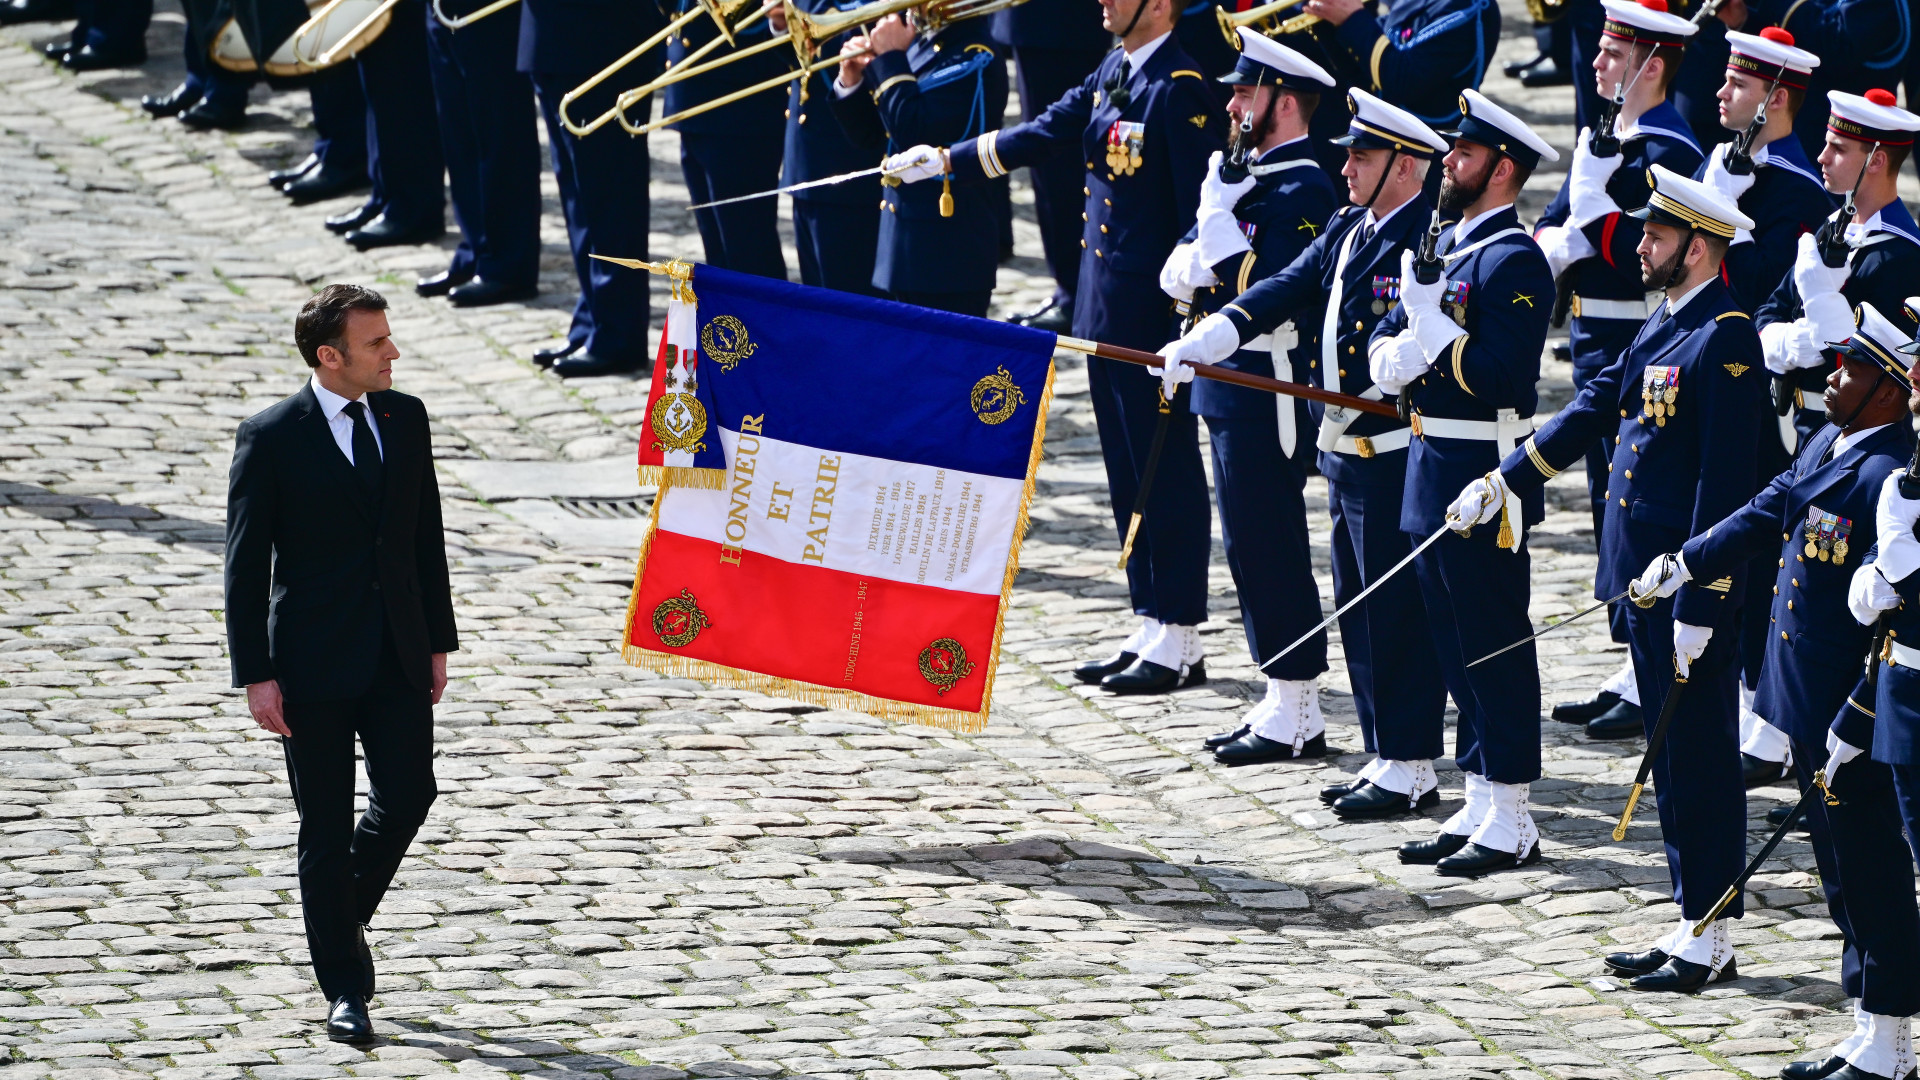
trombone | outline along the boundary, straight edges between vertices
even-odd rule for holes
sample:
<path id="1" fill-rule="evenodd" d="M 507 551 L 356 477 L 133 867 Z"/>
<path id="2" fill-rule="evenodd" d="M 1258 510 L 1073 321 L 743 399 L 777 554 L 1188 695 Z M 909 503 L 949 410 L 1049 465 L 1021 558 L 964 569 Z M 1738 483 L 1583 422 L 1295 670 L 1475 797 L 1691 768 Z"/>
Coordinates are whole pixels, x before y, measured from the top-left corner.
<path id="1" fill-rule="evenodd" d="M 307 71 L 323 69 L 354 55 L 382 33 L 391 19 L 391 12 L 402 0 L 383 0 L 343 35 L 335 36 L 329 33 L 329 22 L 332 16 L 351 0 L 329 0 L 313 12 L 288 41 L 287 48 L 292 56 L 294 64 Z M 311 53 L 301 46 L 309 43 L 319 51 Z"/>
<path id="2" fill-rule="evenodd" d="M 752 0 L 697 0 L 696 6 L 675 18 L 664 27 L 563 96 L 557 109 L 558 117 L 566 130 L 577 137 L 589 135 L 619 115 L 622 107 L 618 105 L 583 123 L 577 123 L 568 117 L 568 108 L 582 96 L 668 38 L 702 14 L 710 15 L 718 27 L 721 34 L 686 58 L 692 60 L 705 55 L 721 43 L 734 44 L 734 30 L 745 28 L 765 15 L 763 10 L 745 17 L 737 26 L 729 27 L 727 20 Z M 468 17 L 469 21 L 490 10 L 505 6 L 515 0 L 493 0 L 489 7 Z"/>
<path id="3" fill-rule="evenodd" d="M 1306 0 L 1275 0 L 1242 12 L 1229 12 L 1225 7 L 1216 7 L 1216 15 L 1222 32 L 1237 52 L 1241 46 L 1237 33 L 1239 27 L 1248 26 L 1270 37 L 1305 31 L 1324 21 L 1319 16 L 1303 13 L 1284 19 L 1278 19 L 1279 12 L 1286 8 L 1302 5 Z"/>
<path id="4" fill-rule="evenodd" d="M 626 92 L 614 103 L 622 127 L 632 135 L 641 135 L 817 73 L 840 63 L 843 59 L 871 52 L 866 49 L 815 60 L 820 43 L 860 26 L 898 13 L 911 12 L 921 29 L 936 30 L 955 22 L 992 13 L 1015 6 L 1025 0 L 876 0 L 842 12 L 813 16 L 797 9 L 792 0 L 783 0 L 788 32 L 706 64 L 679 68 L 655 82 Z M 801 68 L 647 123 L 633 124 L 624 111 L 659 86 L 694 76 L 782 43 L 791 43 Z"/>
<path id="5" fill-rule="evenodd" d="M 456 31 L 519 2 L 519 0 L 494 0 L 481 8 L 464 16 L 448 16 L 444 11 L 441 0 L 431 0 L 431 8 L 434 16 L 442 26 L 451 31 Z"/>

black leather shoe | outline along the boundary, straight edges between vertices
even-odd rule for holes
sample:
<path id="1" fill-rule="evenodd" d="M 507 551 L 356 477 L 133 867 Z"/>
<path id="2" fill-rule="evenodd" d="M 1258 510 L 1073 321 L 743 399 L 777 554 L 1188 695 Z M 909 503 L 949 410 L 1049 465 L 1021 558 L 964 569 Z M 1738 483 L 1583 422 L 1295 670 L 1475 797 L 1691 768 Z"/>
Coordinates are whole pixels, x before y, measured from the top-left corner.
<path id="1" fill-rule="evenodd" d="M 1304 741 L 1297 753 L 1292 743 L 1272 741 L 1251 732 L 1239 739 L 1215 750 L 1214 758 L 1217 763 L 1230 766 L 1241 766 L 1324 757 L 1326 752 L 1324 732 Z"/>
<path id="2" fill-rule="evenodd" d="M 1108 676 L 1100 681 L 1101 688 L 1113 694 L 1141 694 L 1162 693 L 1202 684 L 1206 680 L 1204 658 L 1188 666 L 1185 673 L 1144 659 L 1137 659 L 1125 670 Z"/>
<path id="3" fill-rule="evenodd" d="M 1367 781 L 1357 779 L 1348 782 L 1333 784 L 1322 788 L 1318 794 L 1321 804 L 1330 806 L 1337 800 L 1367 784 Z"/>
<path id="4" fill-rule="evenodd" d="M 1550 61 L 1552 56 L 1548 53 L 1537 53 L 1530 58 L 1525 60 L 1508 62 L 1503 67 L 1504 74 L 1509 78 L 1517 78 L 1539 65 Z"/>
<path id="5" fill-rule="evenodd" d="M 8 0 L 0 5 L 0 25 L 10 25 L 27 22 L 72 20 L 75 16 L 75 6 L 72 0 Z"/>
<path id="6" fill-rule="evenodd" d="M 320 167 L 320 160 L 317 154 L 309 153 L 306 157 L 292 167 L 270 171 L 266 177 L 268 185 L 277 189 L 283 189 L 288 184 L 305 176 Z"/>
<path id="7" fill-rule="evenodd" d="M 1570 73 L 1550 58 L 1542 63 L 1521 74 L 1518 79 L 1524 87 L 1535 88 L 1570 85 L 1573 81 Z"/>
<path id="8" fill-rule="evenodd" d="M 327 1035 L 332 1042 L 357 1043 L 372 1041 L 373 1036 L 372 1025 L 364 999 L 357 995 L 345 995 L 335 1001 L 330 1010 L 327 1021 Z"/>
<path id="9" fill-rule="evenodd" d="M 1695 993 L 1708 985 L 1731 981 L 1738 978 L 1735 961 L 1731 959 L 1717 974 L 1707 965 L 1694 963 L 1677 957 L 1670 957 L 1660 969 L 1633 978 L 1627 985 L 1632 990 L 1655 992 Z"/>
<path id="10" fill-rule="evenodd" d="M 370 222 L 380 215 L 381 209 L 380 204 L 370 199 L 359 207 L 351 211 L 324 219 L 324 227 L 333 232 L 343 234 L 357 229 Z"/>
<path id="11" fill-rule="evenodd" d="M 135 47 L 114 49 L 99 49 L 90 44 L 68 53 L 62 61 L 63 65 L 73 71 L 86 71 L 138 66 L 146 61 L 147 55 L 144 44 Z"/>
<path id="12" fill-rule="evenodd" d="M 1442 859 L 1435 865 L 1438 872 L 1445 876 L 1476 878 L 1492 872 L 1538 863 L 1541 858 L 1540 846 L 1537 840 L 1525 857 L 1516 857 L 1513 853 L 1491 849 L 1469 842 L 1458 852 Z"/>
<path id="13" fill-rule="evenodd" d="M 543 369 L 551 368 L 557 362 L 571 356 L 581 348 L 580 344 L 570 342 L 559 349 L 544 349 L 536 351 L 531 358 L 535 365 Z"/>
<path id="14" fill-rule="evenodd" d="M 1250 725 L 1244 724 L 1231 731 L 1218 733 L 1208 736 L 1204 741 L 1205 747 L 1210 750 L 1216 750 L 1220 747 L 1236 741 L 1251 732 Z"/>
<path id="15" fill-rule="evenodd" d="M 1777 828 L 1791 816 L 1798 807 L 1794 805 L 1775 806 L 1767 812 L 1766 819 L 1769 825 Z M 1807 828 L 1805 815 L 1801 814 L 1795 820 L 1795 830 L 1805 832 Z"/>
<path id="16" fill-rule="evenodd" d="M 1584 701 L 1560 703 L 1553 707 L 1550 713 L 1552 720 L 1569 723 L 1584 724 L 1610 710 L 1622 700 L 1619 694 L 1602 690 Z"/>
<path id="17" fill-rule="evenodd" d="M 1769 761 L 1743 752 L 1741 756 L 1743 781 L 1745 787 L 1749 789 L 1765 786 L 1782 780 L 1786 774 L 1785 763 Z"/>
<path id="18" fill-rule="evenodd" d="M 444 221 L 432 219 L 416 224 L 411 224 L 394 221 L 383 213 L 359 228 L 345 234 L 344 239 L 358 250 L 365 251 L 382 247 L 431 243 L 440 239 L 445 233 Z"/>
<path id="19" fill-rule="evenodd" d="M 1363 782 L 1355 790 L 1333 802 L 1331 806 L 1336 815 L 1346 820 L 1380 819 L 1407 815 L 1430 809 L 1439 804 L 1439 794 L 1437 789 L 1427 791 L 1411 804 L 1407 794 L 1392 791 L 1371 782 Z"/>
<path id="20" fill-rule="evenodd" d="M 1896 1080 L 1896 1078 L 1882 1077 L 1843 1061 L 1842 1066 L 1829 1075 L 1835 1080 Z M 1909 1073 L 1908 1078 L 1914 1077 L 1915 1073 Z"/>
<path id="21" fill-rule="evenodd" d="M 1657 970 L 1667 962 L 1670 956 L 1660 949 L 1651 949 L 1641 953 L 1621 952 L 1605 955 L 1603 962 L 1611 973 L 1618 975 L 1638 976 Z"/>
<path id="22" fill-rule="evenodd" d="M 417 295 L 430 298 L 445 295 L 457 286 L 464 284 L 472 279 L 471 275 L 463 277 L 456 277 L 451 270 L 444 270 L 436 274 L 416 280 L 415 291 Z"/>
<path id="23" fill-rule="evenodd" d="M 455 287 L 448 292 L 448 297 L 453 306 L 467 308 L 530 300 L 537 296 L 537 286 L 532 283 L 517 285 L 476 278 L 466 283 Z"/>
<path id="24" fill-rule="evenodd" d="M 236 131 L 243 129 L 247 123 L 247 113 L 244 104 L 222 108 L 204 100 L 178 114 L 180 122 L 187 127 L 199 131 L 215 130 Z"/>
<path id="25" fill-rule="evenodd" d="M 573 378 L 631 374 L 639 369 L 636 363 L 601 359 L 582 349 L 571 357 L 556 362 L 552 367 L 552 373 L 561 378 Z"/>
<path id="26" fill-rule="evenodd" d="M 1848 1063 L 1840 1056 L 1831 1056 L 1821 1060 L 1795 1061 L 1782 1066 L 1779 1074 L 1782 1080 L 1823 1080 Z"/>
<path id="27" fill-rule="evenodd" d="M 1588 722 L 1585 729 L 1588 737 L 1600 740 L 1616 740 L 1642 737 L 1645 733 L 1644 713 L 1641 706 L 1623 699 L 1605 712 Z"/>
<path id="28" fill-rule="evenodd" d="M 343 169 L 317 168 L 285 184 L 281 189 L 296 206 L 309 204 L 368 188 L 372 183 L 365 171 L 353 172 Z"/>
<path id="29" fill-rule="evenodd" d="M 375 971 L 373 959 L 367 939 L 365 925 L 356 926 L 357 933 L 356 948 L 358 958 L 364 972 L 361 998 L 369 1000 L 375 996 Z"/>
<path id="30" fill-rule="evenodd" d="M 45 43 L 40 47 L 43 55 L 48 59 L 64 65 L 67 57 L 74 50 L 70 38 L 59 38 Z"/>
<path id="31" fill-rule="evenodd" d="M 1107 677 L 1124 671 L 1131 666 L 1137 658 L 1137 653 L 1123 650 L 1104 660 L 1087 662 L 1073 669 L 1073 674 L 1079 682 L 1091 684 L 1098 684 Z"/>
<path id="32" fill-rule="evenodd" d="M 1452 856 L 1467 846 L 1468 836 L 1442 832 L 1430 840 L 1412 841 L 1399 846 L 1398 857 L 1403 864 L 1427 865 L 1436 864 L 1444 858 Z"/>
<path id="33" fill-rule="evenodd" d="M 1059 304 L 1049 301 L 1046 305 L 1018 318 L 1014 321 L 1031 328 L 1065 335 L 1071 331 L 1073 319 L 1073 309 L 1071 305 Z"/>
<path id="34" fill-rule="evenodd" d="M 183 82 L 164 95 L 146 95 L 141 98 L 140 104 L 143 111 L 155 118 L 164 118 L 176 116 L 199 101 L 202 96 L 201 92 L 195 89 L 188 82 Z"/>

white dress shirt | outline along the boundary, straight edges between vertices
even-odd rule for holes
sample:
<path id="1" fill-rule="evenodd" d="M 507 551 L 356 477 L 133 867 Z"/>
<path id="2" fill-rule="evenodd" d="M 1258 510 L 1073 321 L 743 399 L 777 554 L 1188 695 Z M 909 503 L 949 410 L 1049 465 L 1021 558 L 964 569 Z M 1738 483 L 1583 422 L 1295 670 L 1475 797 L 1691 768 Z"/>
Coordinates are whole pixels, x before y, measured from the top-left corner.
<path id="1" fill-rule="evenodd" d="M 355 399 L 347 399 L 325 388 L 317 379 L 312 378 L 310 385 L 327 421 L 334 440 L 350 465 L 354 464 L 353 441 L 353 418 L 343 411 L 350 400 L 357 400 L 365 404 L 365 395 Z M 368 406 L 364 413 L 376 445 L 384 461 L 384 446 L 374 411 Z"/>

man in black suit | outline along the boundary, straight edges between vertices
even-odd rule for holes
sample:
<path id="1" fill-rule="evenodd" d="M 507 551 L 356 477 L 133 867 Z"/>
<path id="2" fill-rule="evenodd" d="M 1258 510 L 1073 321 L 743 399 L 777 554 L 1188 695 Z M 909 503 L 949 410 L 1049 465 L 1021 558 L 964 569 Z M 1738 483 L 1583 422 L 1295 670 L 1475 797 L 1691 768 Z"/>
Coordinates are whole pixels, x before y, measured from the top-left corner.
<path id="1" fill-rule="evenodd" d="M 335 283 L 308 300 L 295 321 L 295 344 L 314 373 L 306 388 L 240 424 L 230 474 L 226 574 L 226 620 L 235 686 L 245 686 L 251 713 L 261 727 L 280 736 L 299 815 L 298 869 L 309 950 L 317 979 L 330 1004 L 327 1033 L 337 1042 L 371 1038 L 367 1005 L 375 975 L 363 932 L 437 793 L 432 768 L 431 708 L 445 690 L 447 654 L 458 646 L 427 417 L 422 401 L 390 389 L 397 350 L 390 337 L 384 297 L 366 288 Z M 356 733 L 361 741 L 369 782 L 368 809 L 353 828 Z"/>

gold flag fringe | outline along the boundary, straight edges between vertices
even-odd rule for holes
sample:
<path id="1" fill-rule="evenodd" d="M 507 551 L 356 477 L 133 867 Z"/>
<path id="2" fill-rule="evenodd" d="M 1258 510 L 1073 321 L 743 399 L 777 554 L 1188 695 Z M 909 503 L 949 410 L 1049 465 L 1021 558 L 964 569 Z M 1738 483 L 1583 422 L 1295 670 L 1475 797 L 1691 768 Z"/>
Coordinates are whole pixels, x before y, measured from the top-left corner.
<path id="1" fill-rule="evenodd" d="M 638 556 L 633 588 L 622 627 L 622 659 L 630 665 L 676 678 L 692 678 L 723 687 L 786 697 L 827 708 L 844 708 L 872 715 L 890 722 L 907 722 L 963 733 L 978 733 L 987 727 L 1008 609 L 1019 568 L 1019 555 L 1030 524 L 1029 518 L 1054 387 L 1055 369 L 1050 362 L 1039 407 L 1019 510 L 1011 533 L 1010 546 L 991 648 L 983 663 L 986 683 L 978 713 L 877 697 L 864 693 L 754 672 L 678 654 L 662 652 L 629 644 L 638 594 L 665 499 L 672 486 L 723 489 L 724 472 L 678 467 L 643 466 L 640 470 L 641 483 L 659 483 L 659 490 Z"/>

